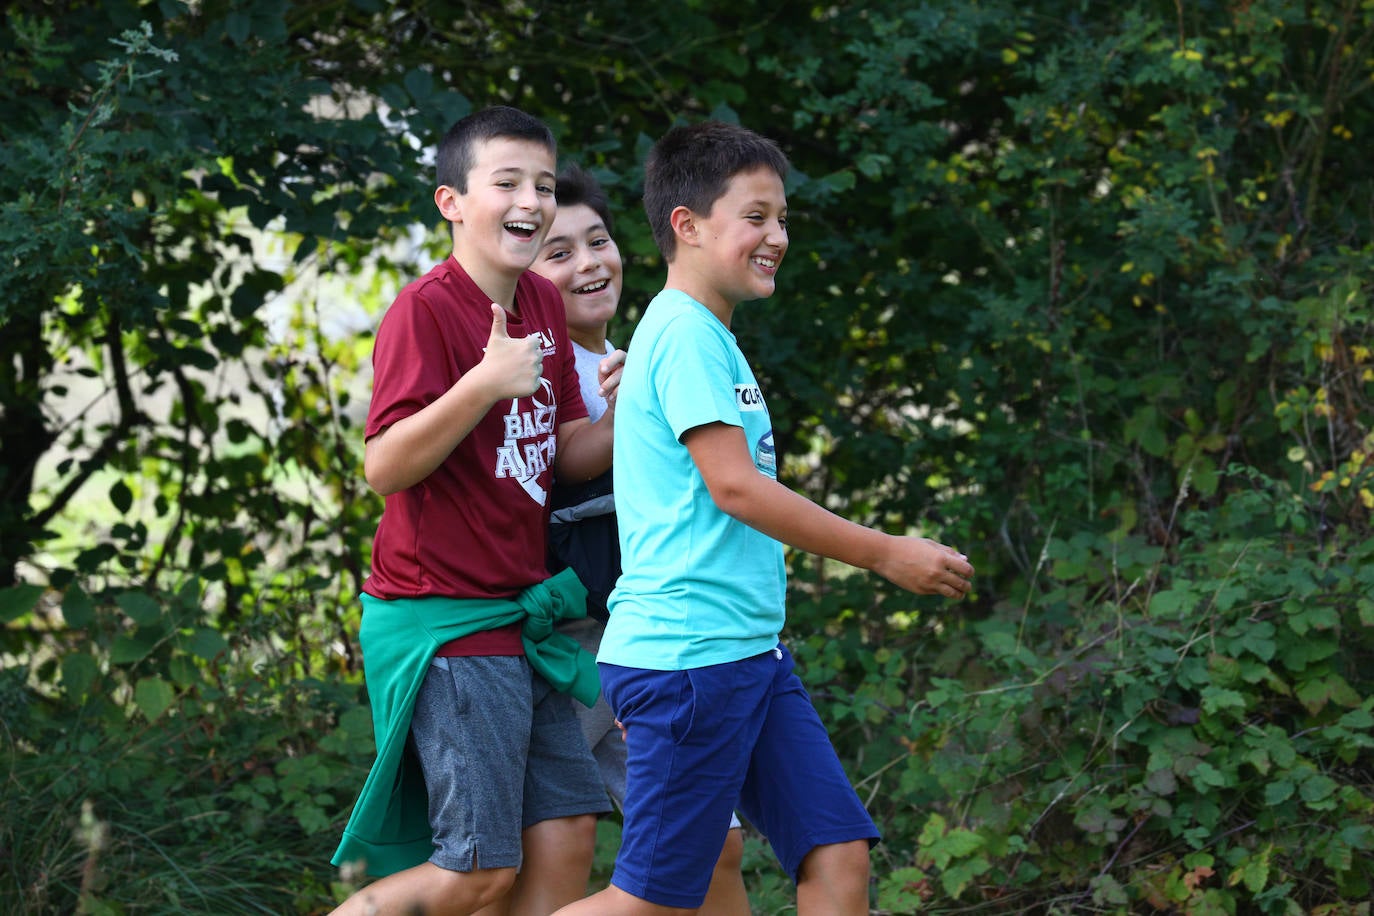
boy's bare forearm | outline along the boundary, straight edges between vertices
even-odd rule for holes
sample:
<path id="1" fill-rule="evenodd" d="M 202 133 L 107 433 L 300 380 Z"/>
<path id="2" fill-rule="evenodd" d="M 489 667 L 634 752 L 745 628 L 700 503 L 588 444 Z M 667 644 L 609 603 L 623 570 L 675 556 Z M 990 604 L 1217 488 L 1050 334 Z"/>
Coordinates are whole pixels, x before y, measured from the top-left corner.
<path id="1" fill-rule="evenodd" d="M 495 403 L 479 378 L 470 373 L 462 378 L 442 396 L 416 413 L 402 419 L 368 440 L 365 447 L 364 473 L 369 486 L 382 495 L 389 495 L 419 483 L 440 466 L 453 450 L 470 432 Z"/>
<path id="2" fill-rule="evenodd" d="M 710 424 L 690 431 L 683 439 L 717 506 L 732 517 L 789 546 L 874 572 L 911 592 L 961 598 L 967 593 L 974 570 L 961 553 L 929 539 L 891 535 L 844 519 L 756 470 L 741 429 L 723 424 Z"/>
<path id="3" fill-rule="evenodd" d="M 559 430 L 559 442 L 555 460 L 555 475 L 559 480 L 570 483 L 578 483 L 590 480 L 609 470 L 612 464 L 612 446 L 614 427 L 614 408 L 608 410 L 595 423 L 584 419 L 561 424 Z"/>

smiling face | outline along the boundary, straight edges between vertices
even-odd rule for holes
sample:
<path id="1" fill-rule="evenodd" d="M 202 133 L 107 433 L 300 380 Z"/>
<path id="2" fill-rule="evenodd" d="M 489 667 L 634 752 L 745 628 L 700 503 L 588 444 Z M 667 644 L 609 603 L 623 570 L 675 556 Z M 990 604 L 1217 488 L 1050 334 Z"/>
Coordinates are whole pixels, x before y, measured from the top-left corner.
<path id="1" fill-rule="evenodd" d="M 563 298 L 569 333 L 573 340 L 596 353 L 598 342 L 604 346 L 606 324 L 615 313 L 621 292 L 623 266 L 618 249 L 598 214 L 585 203 L 559 207 L 546 240 L 531 269 L 548 279 L 557 287 Z"/>
<path id="2" fill-rule="evenodd" d="M 761 167 L 733 175 L 724 194 L 713 203 L 709 215 L 692 214 L 696 245 L 701 251 L 697 272 L 704 282 L 687 291 L 714 311 L 719 307 L 729 312 L 739 302 L 771 296 L 775 289 L 775 276 L 788 247 L 786 198 L 781 177 L 771 168 Z"/>
<path id="3" fill-rule="evenodd" d="M 495 296 L 488 284 L 512 283 L 535 259 L 555 216 L 554 152 L 539 142 L 498 137 L 477 144 L 468 174 L 466 192 L 460 193 L 452 186 L 439 186 L 434 197 L 442 215 L 453 225 L 454 255 L 483 290 Z"/>

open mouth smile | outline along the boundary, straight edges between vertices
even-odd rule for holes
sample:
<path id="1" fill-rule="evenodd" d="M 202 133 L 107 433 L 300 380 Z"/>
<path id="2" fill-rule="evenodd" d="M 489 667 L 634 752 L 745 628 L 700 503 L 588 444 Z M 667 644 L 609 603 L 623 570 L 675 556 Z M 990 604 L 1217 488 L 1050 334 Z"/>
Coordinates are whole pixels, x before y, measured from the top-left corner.
<path id="1" fill-rule="evenodd" d="M 590 294 L 599 292 L 607 287 L 609 283 L 605 278 L 582 286 L 573 288 L 572 291 L 575 294 Z"/>
<path id="2" fill-rule="evenodd" d="M 509 232 L 523 239 L 528 239 L 532 238 L 537 230 L 536 224 L 525 221 L 510 221 L 503 224 L 505 229 Z"/>

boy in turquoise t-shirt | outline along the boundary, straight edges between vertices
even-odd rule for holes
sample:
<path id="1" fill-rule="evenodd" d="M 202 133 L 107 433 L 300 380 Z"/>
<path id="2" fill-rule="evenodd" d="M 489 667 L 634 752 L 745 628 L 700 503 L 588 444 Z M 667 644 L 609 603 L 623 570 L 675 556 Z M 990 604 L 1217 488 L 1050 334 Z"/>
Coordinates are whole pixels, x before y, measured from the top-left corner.
<path id="1" fill-rule="evenodd" d="M 778 638 L 785 619 L 784 544 L 868 569 L 915 593 L 963 598 L 974 570 L 962 554 L 928 539 L 894 536 L 844 520 L 779 483 L 769 415 L 762 392 L 729 327 L 738 302 L 769 297 L 788 244 L 783 181 L 789 164 L 776 144 L 740 126 L 709 122 L 672 130 L 656 144 L 646 164 L 644 202 L 655 240 L 669 265 L 665 288 L 647 308 L 632 339 L 618 396 L 614 472 L 624 569 L 610 600 L 610 619 L 598 656 L 604 694 L 626 731 L 628 770 L 622 842 L 610 888 L 558 911 L 563 914 L 660 914 L 695 911 L 702 903 L 731 810 L 737 807 L 764 834 L 796 886 L 800 915 L 868 913 L 869 848 L 879 838 Z"/>
<path id="2" fill-rule="evenodd" d="M 573 165 L 559 172 L 555 196 L 559 208 L 543 248 L 530 269 L 551 281 L 562 294 L 584 402 L 590 419 L 596 422 L 610 405 L 601 389 L 602 364 L 620 353 L 607 338 L 608 323 L 615 314 L 622 294 L 623 264 L 613 233 L 613 220 L 606 194 L 592 175 Z M 611 472 L 606 474 L 584 484 L 556 485 L 551 497 L 550 570 L 571 567 L 588 590 L 588 616 L 559 627 L 594 655 L 605 627 L 607 600 L 621 569 Z M 610 796 L 618 807 L 624 808 L 626 772 L 626 743 L 603 697 L 590 708 L 579 705 L 575 711 Z M 742 829 L 734 814 L 701 911 L 704 916 L 749 916 L 750 908 L 740 869 L 743 853 Z"/>

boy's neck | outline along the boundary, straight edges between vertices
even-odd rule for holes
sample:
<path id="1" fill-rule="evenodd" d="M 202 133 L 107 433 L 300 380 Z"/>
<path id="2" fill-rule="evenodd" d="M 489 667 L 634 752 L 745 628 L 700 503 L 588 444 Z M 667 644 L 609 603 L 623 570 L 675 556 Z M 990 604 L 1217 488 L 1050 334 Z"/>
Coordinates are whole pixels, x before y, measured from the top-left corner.
<path id="1" fill-rule="evenodd" d="M 601 355 L 606 352 L 606 338 L 605 325 L 597 332 L 592 332 L 580 329 L 569 328 L 569 336 L 572 341 L 587 350 L 595 354 Z"/>
<path id="2" fill-rule="evenodd" d="M 711 282 L 709 277 L 697 271 L 692 270 L 688 259 L 680 257 L 669 264 L 666 280 L 664 285 L 665 289 L 681 291 L 703 305 L 729 330 L 736 303 L 726 300 Z"/>
<path id="3" fill-rule="evenodd" d="M 479 289 L 494 303 L 500 305 L 513 315 L 519 315 L 515 301 L 515 294 L 520 274 L 510 275 L 507 271 L 482 264 L 479 258 L 465 257 L 456 246 L 452 253 L 454 259 Z"/>

